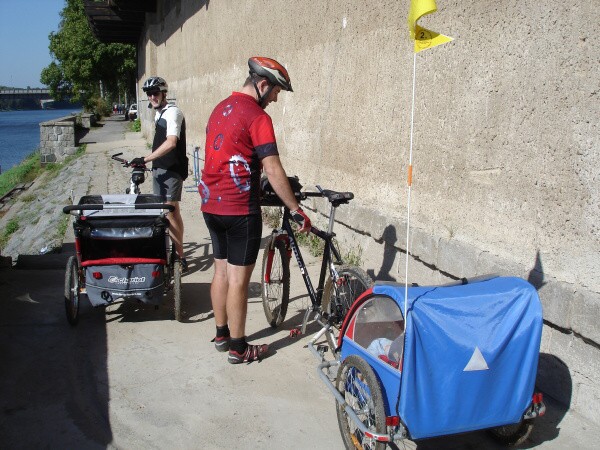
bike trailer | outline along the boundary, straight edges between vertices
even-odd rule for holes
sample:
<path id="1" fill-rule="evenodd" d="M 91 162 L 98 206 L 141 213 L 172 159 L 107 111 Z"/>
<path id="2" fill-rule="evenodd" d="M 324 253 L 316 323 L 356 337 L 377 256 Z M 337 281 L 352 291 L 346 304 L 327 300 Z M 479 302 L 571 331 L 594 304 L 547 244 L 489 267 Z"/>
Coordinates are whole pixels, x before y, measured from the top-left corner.
<path id="1" fill-rule="evenodd" d="M 413 440 L 514 424 L 536 415 L 526 415 L 532 404 L 542 329 L 542 308 L 535 288 L 524 280 L 512 277 L 497 277 L 482 281 L 452 286 L 408 288 L 408 317 L 406 331 L 404 321 L 405 285 L 379 282 L 355 301 L 344 322 L 338 342 L 342 361 L 350 355 L 358 355 L 367 361 L 382 384 L 386 416 L 398 416 Z"/>
<path id="2" fill-rule="evenodd" d="M 152 304 L 160 304 L 165 290 L 165 267 L 167 263 L 168 230 L 168 221 L 162 213 L 161 206 L 165 206 L 163 197 L 152 195 L 94 195 L 82 197 L 78 205 L 83 207 L 73 223 L 76 241 L 76 250 L 80 258 L 80 265 L 85 271 L 85 285 L 87 295 L 93 306 L 107 305 L 118 299 L 133 299 Z"/>

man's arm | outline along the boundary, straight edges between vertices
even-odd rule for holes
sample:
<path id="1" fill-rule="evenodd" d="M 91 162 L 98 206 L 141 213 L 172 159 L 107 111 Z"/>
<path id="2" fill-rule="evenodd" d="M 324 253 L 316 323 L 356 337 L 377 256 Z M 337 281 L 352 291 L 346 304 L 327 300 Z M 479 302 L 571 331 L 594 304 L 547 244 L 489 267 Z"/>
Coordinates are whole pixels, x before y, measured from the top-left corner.
<path id="1" fill-rule="evenodd" d="M 276 193 L 290 211 L 294 211 L 298 209 L 299 205 L 290 185 L 285 171 L 281 163 L 279 156 L 273 155 L 262 159 L 263 170 L 267 177 L 272 187 Z"/>
<path id="2" fill-rule="evenodd" d="M 300 232 L 309 232 L 311 225 L 310 219 L 301 209 L 289 183 L 286 173 L 281 163 L 279 156 L 273 155 L 265 157 L 261 160 L 264 171 L 273 189 L 286 206 L 292 213 L 292 218 L 301 225 Z"/>
<path id="3" fill-rule="evenodd" d="M 148 163 L 163 156 L 171 151 L 176 148 L 177 143 L 178 139 L 176 135 L 168 135 L 166 139 L 155 151 L 148 155 L 144 157 L 145 163 Z"/>

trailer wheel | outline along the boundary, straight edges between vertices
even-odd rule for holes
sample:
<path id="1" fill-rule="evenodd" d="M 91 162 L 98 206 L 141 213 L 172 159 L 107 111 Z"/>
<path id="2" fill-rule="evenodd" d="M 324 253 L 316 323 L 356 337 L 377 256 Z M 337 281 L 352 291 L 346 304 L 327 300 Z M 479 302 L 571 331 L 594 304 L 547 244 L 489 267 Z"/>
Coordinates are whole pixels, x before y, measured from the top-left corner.
<path id="1" fill-rule="evenodd" d="M 173 276 L 174 310 L 174 317 L 176 321 L 181 322 L 182 320 L 181 297 L 181 288 L 182 268 L 181 261 L 177 259 L 174 261 L 173 270 Z"/>
<path id="2" fill-rule="evenodd" d="M 347 404 L 358 417 L 363 424 L 370 432 L 382 434 L 386 432 L 386 421 L 383 396 L 379 380 L 367 362 L 357 355 L 351 355 L 344 360 L 340 366 L 336 380 L 336 388 Z M 340 404 L 336 402 L 338 424 L 346 449 L 359 449 L 384 450 L 387 445 L 383 442 L 379 442 L 367 436 L 362 432 Z"/>
<path id="3" fill-rule="evenodd" d="M 78 262 L 76 256 L 70 256 L 66 265 L 64 292 L 65 307 L 67 319 L 70 325 L 73 326 L 77 325 L 78 320 L 80 297 L 80 286 Z"/>
<path id="4" fill-rule="evenodd" d="M 497 427 L 488 430 L 489 434 L 496 440 L 504 445 L 515 446 L 522 444 L 528 438 L 532 431 L 533 427 L 533 420 L 521 420 L 521 422 L 514 424 Z"/>

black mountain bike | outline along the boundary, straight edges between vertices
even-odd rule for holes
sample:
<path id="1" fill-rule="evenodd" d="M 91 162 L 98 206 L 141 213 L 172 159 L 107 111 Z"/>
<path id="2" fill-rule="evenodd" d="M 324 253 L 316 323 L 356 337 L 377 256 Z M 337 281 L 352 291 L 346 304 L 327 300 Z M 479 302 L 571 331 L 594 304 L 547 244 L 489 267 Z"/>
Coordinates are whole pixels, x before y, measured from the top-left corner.
<path id="1" fill-rule="evenodd" d="M 263 197 L 261 202 L 263 206 L 279 206 L 284 208 L 280 226 L 274 230 L 266 242 L 262 265 L 262 298 L 265 315 L 271 327 L 278 327 L 284 321 L 288 308 L 290 288 L 290 255 L 294 254 L 307 289 L 311 304 L 307 309 L 300 329 L 293 329 L 290 335 L 304 334 L 312 313 L 322 328 L 311 340 L 313 344 L 324 335 L 334 354 L 336 354 L 339 329 L 350 307 L 356 298 L 373 284 L 371 278 L 358 266 L 345 264 L 334 242 L 335 235 L 333 231 L 336 208 L 347 203 L 355 197 L 351 192 L 339 192 L 323 189 L 316 185 L 318 192 L 300 192 L 301 187 L 296 177 L 290 177 L 290 182 L 299 201 L 312 197 L 322 197 L 327 199 L 330 204 L 329 226 L 326 232 L 312 226 L 309 232 L 324 241 L 324 248 L 318 285 L 315 289 L 307 270 L 299 247 L 291 225 L 292 220 L 289 209 L 284 206 L 268 185 L 263 190 Z"/>

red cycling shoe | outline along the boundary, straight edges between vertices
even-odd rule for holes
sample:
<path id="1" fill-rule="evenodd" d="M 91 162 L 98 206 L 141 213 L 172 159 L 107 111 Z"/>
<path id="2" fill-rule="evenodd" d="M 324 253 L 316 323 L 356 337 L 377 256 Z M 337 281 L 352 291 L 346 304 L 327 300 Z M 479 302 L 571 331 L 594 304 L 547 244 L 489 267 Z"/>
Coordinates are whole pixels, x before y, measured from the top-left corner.
<path id="1" fill-rule="evenodd" d="M 246 351 L 241 354 L 233 350 L 229 350 L 228 362 L 232 364 L 249 363 L 255 361 L 259 361 L 265 356 L 268 351 L 268 344 L 256 345 L 252 345 L 248 344 Z"/>

